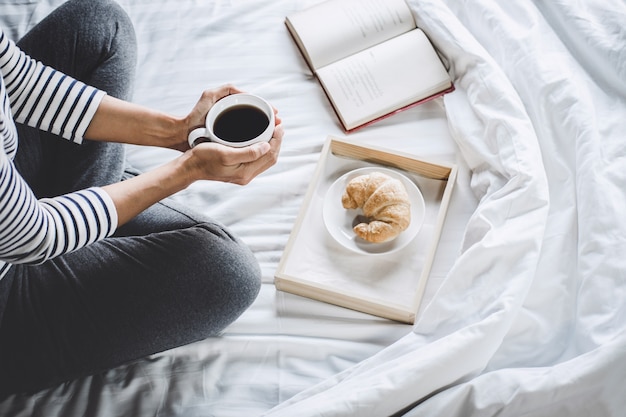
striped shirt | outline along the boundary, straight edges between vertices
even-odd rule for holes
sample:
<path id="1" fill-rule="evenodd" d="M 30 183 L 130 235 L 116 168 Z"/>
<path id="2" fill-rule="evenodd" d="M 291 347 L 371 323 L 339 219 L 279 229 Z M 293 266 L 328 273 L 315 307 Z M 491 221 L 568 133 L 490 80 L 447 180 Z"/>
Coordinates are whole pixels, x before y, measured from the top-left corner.
<path id="1" fill-rule="evenodd" d="M 23 263 L 38 264 L 59 255 L 75 250 L 112 234 L 117 225 L 117 214 L 111 198 L 102 189 L 95 187 L 57 197 L 38 200 L 15 168 L 13 161 L 19 145 L 15 122 L 21 123 L 50 132 L 77 143 L 81 143 L 85 132 L 101 100 L 105 93 L 86 85 L 32 59 L 20 50 L 0 29 L 0 279 L 5 276 L 12 264 Z"/>

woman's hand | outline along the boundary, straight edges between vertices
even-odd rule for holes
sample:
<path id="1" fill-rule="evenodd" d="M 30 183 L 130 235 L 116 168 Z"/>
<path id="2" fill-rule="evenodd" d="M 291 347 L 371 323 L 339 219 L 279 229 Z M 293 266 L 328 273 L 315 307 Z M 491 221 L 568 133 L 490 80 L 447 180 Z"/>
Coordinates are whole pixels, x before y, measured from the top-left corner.
<path id="1" fill-rule="evenodd" d="M 201 97 L 192 110 L 184 119 L 187 135 L 196 128 L 204 127 L 206 116 L 212 106 L 220 99 L 232 94 L 243 93 L 243 91 L 230 84 L 227 84 L 217 88 L 206 90 L 202 93 Z M 184 141 L 178 141 L 177 143 L 170 147 L 184 152 L 190 148 L 185 136 Z M 281 124 L 281 120 L 277 117 L 277 110 L 274 109 L 275 117 L 275 125 L 277 126 Z"/>
<path id="2" fill-rule="evenodd" d="M 244 92 L 229 84 L 227 84 L 220 87 L 203 91 L 203 92 L 199 100 L 188 115 L 182 121 L 185 127 L 186 134 L 184 138 L 179 138 L 179 141 L 169 147 L 179 150 L 183 152 L 189 149 L 189 145 L 187 141 L 188 134 L 193 130 L 200 127 L 204 127 L 206 116 L 212 106 L 220 99 L 229 95 Z"/>
<path id="3" fill-rule="evenodd" d="M 278 124 L 275 128 L 272 139 L 268 142 L 262 142 L 240 148 L 230 147 L 215 143 L 207 142 L 199 144 L 187 152 L 188 156 L 185 161 L 190 170 L 192 178 L 228 182 L 243 185 L 247 184 L 258 175 L 272 166 L 276 163 L 284 134 L 282 124 Z"/>
<path id="4" fill-rule="evenodd" d="M 284 134 L 281 121 L 275 108 L 275 128 L 272 139 L 267 143 L 259 143 L 241 148 L 230 147 L 210 142 L 200 143 L 190 150 L 187 140 L 178 144 L 177 149 L 189 152 L 189 158 L 185 158 L 185 162 L 190 168 L 192 178 L 197 179 L 213 180 L 244 185 L 248 183 L 258 175 L 276 163 Z M 242 93 L 243 91 L 229 84 L 228 84 L 217 88 L 204 91 L 200 99 L 185 120 L 188 132 L 205 125 L 205 118 L 209 110 L 218 100 L 231 94 Z"/>

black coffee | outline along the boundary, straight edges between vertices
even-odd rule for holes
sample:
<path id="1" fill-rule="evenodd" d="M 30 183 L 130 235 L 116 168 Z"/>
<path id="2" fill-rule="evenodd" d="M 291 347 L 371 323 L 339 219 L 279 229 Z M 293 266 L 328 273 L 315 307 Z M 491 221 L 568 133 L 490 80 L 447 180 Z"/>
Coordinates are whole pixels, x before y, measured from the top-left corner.
<path id="1" fill-rule="evenodd" d="M 232 142 L 244 142 L 255 138 L 261 134 L 267 127 L 269 123 L 269 118 L 263 111 L 253 106 L 244 104 L 231 107 L 217 116 L 213 126 L 213 131 L 216 136 L 225 141 Z"/>

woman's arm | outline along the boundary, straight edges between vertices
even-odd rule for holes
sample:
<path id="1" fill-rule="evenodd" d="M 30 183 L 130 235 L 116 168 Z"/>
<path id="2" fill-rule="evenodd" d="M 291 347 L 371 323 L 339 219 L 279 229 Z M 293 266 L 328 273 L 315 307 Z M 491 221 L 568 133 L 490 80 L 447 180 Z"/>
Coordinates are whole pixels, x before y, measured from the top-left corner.
<path id="1" fill-rule="evenodd" d="M 124 181 L 103 187 L 113 201 L 117 211 L 118 225 L 123 224 L 153 204 L 179 191 L 184 189 L 197 180 L 215 180 L 243 185 L 248 183 L 260 173 L 264 171 L 276 162 L 283 134 L 282 126 L 278 125 L 270 142 L 259 143 L 243 148 L 232 148 L 213 143 L 202 143 L 178 157 L 155 169 Z"/>
<path id="2" fill-rule="evenodd" d="M 248 183 L 259 174 L 276 163 L 284 134 L 280 118 L 276 117 L 276 125 L 273 137 L 269 143 L 259 143 L 243 148 L 233 148 L 214 143 L 202 143 L 190 150 L 187 140 L 188 133 L 195 128 L 203 125 L 205 116 L 212 105 L 222 97 L 241 91 L 228 84 L 216 89 L 205 91 L 198 102 L 187 117 L 178 118 L 137 105 L 107 97 L 103 100 L 86 132 L 86 137 L 96 140 L 104 140 L 146 145 L 167 147 L 184 151 L 182 155 L 156 169 L 133 178 L 103 188 L 112 198 L 118 213 L 118 225 L 123 224 L 148 207 L 164 198 L 184 189 L 197 180 L 213 180 L 243 185 Z"/>
<path id="3" fill-rule="evenodd" d="M 104 190 L 97 188 L 91 188 L 52 198 L 38 199 L 0 147 L 0 260 L 13 263 L 39 263 L 90 244 L 106 237 L 113 233 L 118 222 L 116 205 Z"/>
<path id="4" fill-rule="evenodd" d="M 193 129 L 203 126 L 205 117 L 212 105 L 221 98 L 231 94 L 243 92 L 231 85 L 225 85 L 218 88 L 204 91 L 200 99 L 191 112 L 185 117 L 177 117 L 139 105 L 123 101 L 110 96 L 104 96 L 85 134 L 87 139 L 164 147 L 184 151 L 188 149 L 187 136 Z"/>
<path id="5" fill-rule="evenodd" d="M 93 140 L 165 147 L 174 147 L 181 142 L 180 138 L 185 137 L 187 130 L 184 119 L 138 105 L 120 100 L 111 96 L 104 96 L 90 124 L 85 133 L 85 138 Z"/>

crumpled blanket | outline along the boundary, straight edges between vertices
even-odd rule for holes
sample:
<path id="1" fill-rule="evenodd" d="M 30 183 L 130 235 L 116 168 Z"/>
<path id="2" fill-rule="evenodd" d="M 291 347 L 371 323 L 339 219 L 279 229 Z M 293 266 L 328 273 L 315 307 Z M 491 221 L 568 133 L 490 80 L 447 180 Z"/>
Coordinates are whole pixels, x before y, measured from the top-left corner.
<path id="1" fill-rule="evenodd" d="M 564 2 L 500 2 L 489 0 L 467 2 L 411 0 L 418 22 L 449 61 L 457 91 L 444 97 L 446 112 L 455 141 L 472 171 L 471 187 L 480 202 L 468 223 L 460 256 L 414 327 L 413 332 L 380 353 L 276 407 L 267 416 L 309 415 L 508 416 L 618 416 L 626 409 L 626 265 L 626 142 L 626 5 L 616 1 Z"/>

